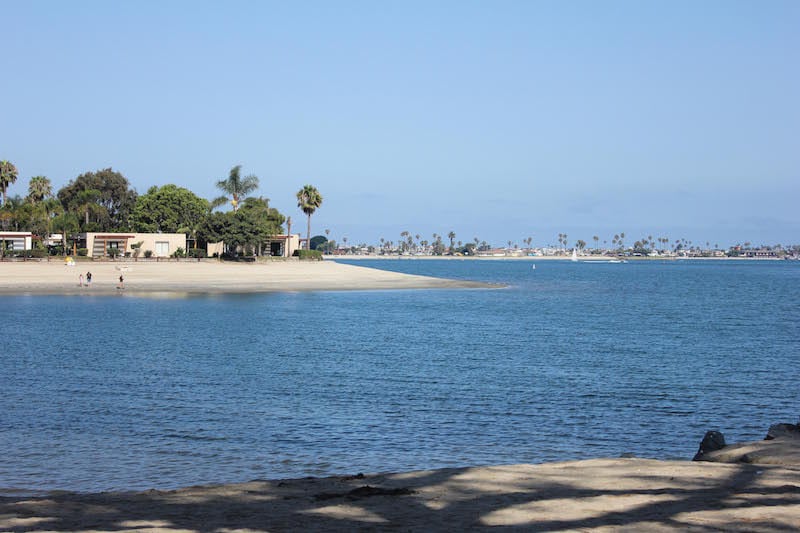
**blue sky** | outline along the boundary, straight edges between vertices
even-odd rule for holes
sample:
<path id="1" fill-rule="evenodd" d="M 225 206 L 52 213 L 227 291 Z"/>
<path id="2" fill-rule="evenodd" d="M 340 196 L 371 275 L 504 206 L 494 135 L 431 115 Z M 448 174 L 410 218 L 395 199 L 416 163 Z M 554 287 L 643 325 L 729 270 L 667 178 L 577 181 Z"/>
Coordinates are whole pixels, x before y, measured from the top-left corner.
<path id="1" fill-rule="evenodd" d="M 401 230 L 429 237 L 455 230 L 458 239 L 480 238 L 498 245 L 532 236 L 536 245 L 555 243 L 560 232 L 589 241 L 624 231 L 629 241 L 648 235 L 721 243 L 800 243 L 800 2 L 428 1 L 194 2 L 3 2 L 0 157 L 16 163 L 21 177 L 10 193 L 25 194 L 30 176 L 47 175 L 58 189 L 81 173 L 110 166 L 124 174 L 141 194 L 153 185 L 175 183 L 209 199 L 219 195 L 213 184 L 237 163 L 261 179 L 260 193 L 303 227 L 293 194 L 305 183 L 316 185 L 326 199 L 313 220 L 315 234 L 329 227 L 332 237 L 355 243 L 398 238 Z"/>

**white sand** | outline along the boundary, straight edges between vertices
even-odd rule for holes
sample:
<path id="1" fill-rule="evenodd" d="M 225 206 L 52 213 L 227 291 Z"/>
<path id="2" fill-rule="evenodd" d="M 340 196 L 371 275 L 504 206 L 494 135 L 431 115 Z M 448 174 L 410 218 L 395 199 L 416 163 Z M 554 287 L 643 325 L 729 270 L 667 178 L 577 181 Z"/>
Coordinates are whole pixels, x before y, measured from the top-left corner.
<path id="1" fill-rule="evenodd" d="M 497 466 L 387 474 L 278 481 L 256 481 L 242 484 L 196 487 L 172 491 L 91 494 L 55 493 L 40 497 L 0 498 L 0 530 L 7 531 L 348 531 L 473 531 L 501 527 L 524 531 L 796 531 L 800 526 L 800 467 L 785 467 L 629 459 L 599 459 L 586 461 L 535 465 Z"/>
<path id="2" fill-rule="evenodd" d="M 210 261 L 196 262 L 79 262 L 74 266 L 65 266 L 63 261 L 45 262 L 0 262 L 0 294 L 109 294 L 121 292 L 117 287 L 120 275 L 124 276 L 124 293 L 230 293 L 321 290 L 364 290 L 442 288 L 483 288 L 492 286 L 484 283 L 408 275 L 327 261 L 271 261 L 255 263 L 237 263 Z M 79 274 L 85 275 L 90 270 L 93 277 L 91 287 L 79 287 Z"/>

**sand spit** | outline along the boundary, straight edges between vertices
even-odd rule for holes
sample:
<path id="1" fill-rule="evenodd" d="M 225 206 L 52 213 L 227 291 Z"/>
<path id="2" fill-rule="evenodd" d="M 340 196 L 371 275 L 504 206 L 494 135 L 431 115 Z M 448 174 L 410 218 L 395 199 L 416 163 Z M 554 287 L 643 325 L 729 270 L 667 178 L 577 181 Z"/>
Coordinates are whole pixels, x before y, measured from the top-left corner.
<path id="1" fill-rule="evenodd" d="M 448 469 L 402 473 L 252 482 L 238 484 L 194 487 L 173 491 L 85 494 L 58 492 L 36 497 L 0 497 L 0 530 L 5 531 L 353 531 L 479 531 L 498 527 L 529 531 L 787 531 L 800 529 L 800 467 L 623 459 L 597 459 L 575 462 Z"/>
<path id="2" fill-rule="evenodd" d="M 498 286 L 478 282 L 435 278 L 397 273 L 333 262 L 270 261 L 255 263 L 235 263 L 211 261 L 193 262 L 80 262 L 73 266 L 67 266 L 61 261 L 46 262 L 0 262 L 0 294 L 115 294 L 123 292 L 127 294 L 238 293 L 289 291 L 421 289 L 438 288 L 495 288 Z M 92 287 L 79 287 L 79 274 L 85 277 L 88 270 L 92 273 Z M 124 278 L 124 289 L 117 288 L 121 274 Z"/>

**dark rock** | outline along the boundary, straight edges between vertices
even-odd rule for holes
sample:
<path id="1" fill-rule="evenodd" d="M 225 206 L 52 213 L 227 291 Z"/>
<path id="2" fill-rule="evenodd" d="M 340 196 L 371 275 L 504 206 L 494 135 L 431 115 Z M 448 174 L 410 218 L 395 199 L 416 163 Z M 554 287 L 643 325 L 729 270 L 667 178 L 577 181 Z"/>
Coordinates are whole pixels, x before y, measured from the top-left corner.
<path id="1" fill-rule="evenodd" d="M 366 485 L 351 490 L 347 492 L 327 493 L 319 493 L 314 495 L 314 500 L 321 501 L 338 498 L 346 498 L 350 500 L 356 500 L 376 496 L 398 496 L 414 494 L 416 492 L 406 487 L 398 488 L 390 488 L 374 487 Z"/>
<path id="2" fill-rule="evenodd" d="M 788 438 L 778 438 L 770 440 L 762 440 L 753 442 L 729 445 L 722 449 L 704 454 L 696 460 L 723 463 L 735 463 L 766 464 L 788 466 L 800 465 L 800 439 Z"/>
<path id="3" fill-rule="evenodd" d="M 700 461 L 704 455 L 708 453 L 720 450 L 726 446 L 724 436 L 720 431 L 707 431 L 700 444 L 699 449 L 692 461 Z"/>
<path id="4" fill-rule="evenodd" d="M 781 437 L 800 439 L 800 425 L 785 423 L 780 423 L 774 424 L 769 428 L 767 435 L 764 440 L 772 440 Z"/>

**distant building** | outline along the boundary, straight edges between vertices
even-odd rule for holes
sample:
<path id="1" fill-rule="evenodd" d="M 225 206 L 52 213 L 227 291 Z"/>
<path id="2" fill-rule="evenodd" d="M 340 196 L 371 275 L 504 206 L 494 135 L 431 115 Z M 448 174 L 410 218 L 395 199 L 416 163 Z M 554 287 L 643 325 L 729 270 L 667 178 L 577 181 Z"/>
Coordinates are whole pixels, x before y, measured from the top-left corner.
<path id="1" fill-rule="evenodd" d="M 111 250 L 118 250 L 119 256 L 135 256 L 139 254 L 143 257 L 145 251 L 152 251 L 152 257 L 169 257 L 179 248 L 187 251 L 187 241 L 186 234 L 180 233 L 125 233 L 89 232 L 78 235 L 77 244 L 78 248 L 86 248 L 90 257 L 106 257 L 112 254 Z"/>
<path id="2" fill-rule="evenodd" d="M 299 250 L 301 240 L 299 234 L 293 234 L 289 235 L 274 235 L 269 238 L 268 247 L 262 251 L 263 254 L 275 257 L 291 257 L 295 250 Z M 221 256 L 225 251 L 225 246 L 223 241 L 213 243 L 208 243 L 206 249 L 208 257 Z"/>
<path id="3" fill-rule="evenodd" d="M 14 251 L 24 251 L 32 249 L 32 244 L 33 236 L 31 232 L 0 232 L 0 243 L 4 248 L 5 250 Z"/>

